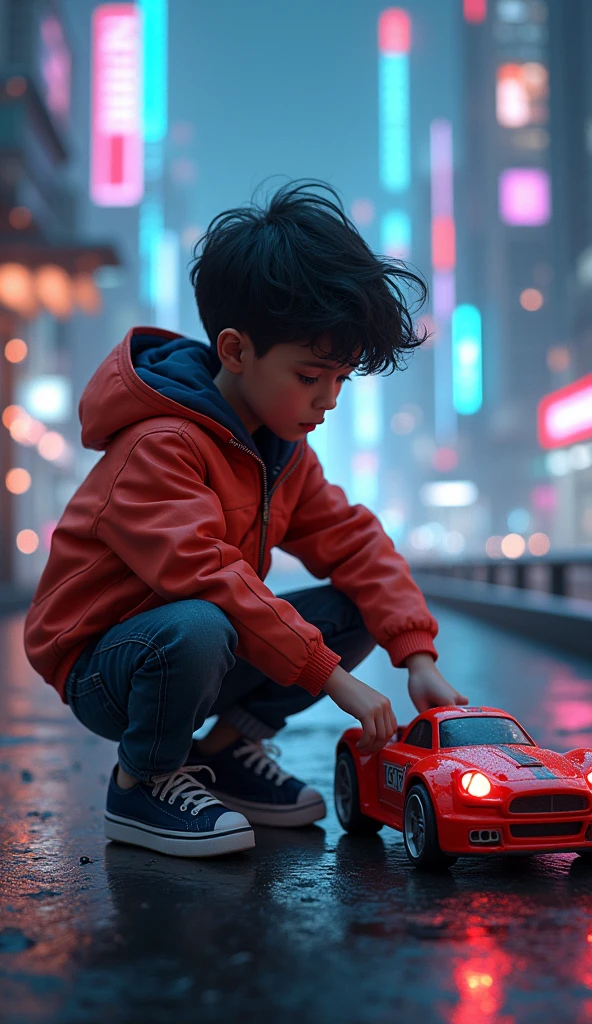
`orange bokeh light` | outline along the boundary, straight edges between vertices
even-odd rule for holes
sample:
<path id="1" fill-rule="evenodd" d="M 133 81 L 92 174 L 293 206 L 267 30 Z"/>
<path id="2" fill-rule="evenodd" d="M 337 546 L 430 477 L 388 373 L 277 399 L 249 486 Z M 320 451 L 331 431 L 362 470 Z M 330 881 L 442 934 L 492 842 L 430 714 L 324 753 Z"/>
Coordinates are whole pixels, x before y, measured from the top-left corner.
<path id="1" fill-rule="evenodd" d="M 37 550 L 39 543 L 39 538 L 36 532 L 30 529 L 24 529 L 17 534 L 16 543 L 18 550 L 25 554 L 30 554 Z"/>
<path id="2" fill-rule="evenodd" d="M 35 286 L 37 298 L 45 307 L 51 313 L 56 317 L 61 319 L 69 317 L 72 313 L 73 301 L 73 286 L 71 278 L 63 268 L 55 264 L 46 264 L 38 269 L 35 274 Z"/>
<path id="3" fill-rule="evenodd" d="M 556 346 L 549 349 L 547 355 L 547 365 L 550 371 L 556 373 L 565 372 L 571 366 L 571 354 L 568 348 L 561 346 Z"/>
<path id="4" fill-rule="evenodd" d="M 542 293 L 538 289 L 532 288 L 527 288 L 520 293 L 520 303 L 523 308 L 528 311 L 538 311 L 543 306 L 544 300 Z"/>
<path id="5" fill-rule="evenodd" d="M 43 424 L 33 418 L 23 410 L 21 414 L 15 417 L 12 421 L 9 428 L 11 436 L 16 442 L 26 446 L 36 445 L 47 431 Z"/>
<path id="6" fill-rule="evenodd" d="M 46 431 L 37 444 L 38 453 L 45 459 L 49 461 L 53 461 L 59 458 L 64 453 L 66 446 L 65 440 L 59 432 L 51 431 Z"/>
<path id="7" fill-rule="evenodd" d="M 2 424 L 9 430 L 14 420 L 25 415 L 25 410 L 21 407 L 17 405 L 9 405 L 3 410 L 2 417 Z"/>
<path id="8" fill-rule="evenodd" d="M 25 493 L 29 488 L 31 484 L 31 477 L 28 471 L 22 468 L 13 468 L 7 472 L 5 479 L 6 488 L 11 493 L 17 495 Z"/>
<path id="9" fill-rule="evenodd" d="M 88 315 L 96 315 L 101 311 L 102 305 L 101 294 L 96 284 L 92 275 L 88 273 L 80 273 L 75 275 L 72 281 L 74 300 L 76 304 L 82 311 Z"/>
<path id="10" fill-rule="evenodd" d="M 549 552 L 551 546 L 549 537 L 546 534 L 538 532 L 531 535 L 528 541 L 528 548 L 531 554 L 538 556 L 543 556 Z"/>
<path id="11" fill-rule="evenodd" d="M 524 554 L 526 547 L 526 543 L 524 539 L 520 534 L 512 533 L 505 536 L 501 543 L 501 549 L 504 556 L 508 558 L 517 558 Z"/>
<path id="12" fill-rule="evenodd" d="M 26 357 L 28 353 L 28 346 L 21 338 L 13 338 L 6 343 L 4 351 L 5 356 L 8 361 L 15 364 L 23 361 Z"/>
<path id="13" fill-rule="evenodd" d="M 8 218 L 10 225 L 16 230 L 23 230 L 30 226 L 32 222 L 32 213 L 27 207 L 23 206 L 12 207 L 9 213 Z"/>
<path id="14" fill-rule="evenodd" d="M 33 317 L 37 310 L 33 274 L 28 268 L 18 263 L 4 263 L 0 268 L 0 302 L 8 308 L 26 317 Z"/>

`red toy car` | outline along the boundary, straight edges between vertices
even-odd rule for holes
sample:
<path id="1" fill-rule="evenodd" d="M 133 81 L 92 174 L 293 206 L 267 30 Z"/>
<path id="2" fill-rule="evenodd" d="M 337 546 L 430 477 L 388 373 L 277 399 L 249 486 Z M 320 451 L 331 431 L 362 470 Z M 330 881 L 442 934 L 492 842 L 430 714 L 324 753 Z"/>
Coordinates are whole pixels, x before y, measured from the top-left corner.
<path id="1" fill-rule="evenodd" d="M 575 749 L 564 755 L 539 747 L 511 715 L 495 708 L 455 706 L 435 709 L 420 714 L 378 753 L 364 755 L 355 747 L 363 732 L 359 727 L 346 730 L 338 743 L 335 776 L 335 800 L 338 817 L 346 832 L 360 834 L 376 833 L 386 824 L 402 832 L 407 853 L 414 866 L 430 868 L 451 866 L 459 856 L 500 853 L 576 852 L 592 861 L 592 749 Z"/>

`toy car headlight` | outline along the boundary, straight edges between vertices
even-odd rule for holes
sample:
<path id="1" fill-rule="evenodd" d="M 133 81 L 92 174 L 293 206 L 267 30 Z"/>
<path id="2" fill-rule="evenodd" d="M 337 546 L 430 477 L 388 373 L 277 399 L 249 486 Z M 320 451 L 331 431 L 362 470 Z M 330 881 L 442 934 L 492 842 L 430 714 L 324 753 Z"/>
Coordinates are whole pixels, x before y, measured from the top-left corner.
<path id="1" fill-rule="evenodd" d="M 472 796 L 481 797 L 487 796 L 491 790 L 491 784 L 488 778 L 480 772 L 476 771 L 465 772 L 461 778 L 461 785 L 464 790 Z"/>
<path id="2" fill-rule="evenodd" d="M 586 778 L 589 784 L 592 785 L 592 771 L 591 771 L 587 773 Z"/>

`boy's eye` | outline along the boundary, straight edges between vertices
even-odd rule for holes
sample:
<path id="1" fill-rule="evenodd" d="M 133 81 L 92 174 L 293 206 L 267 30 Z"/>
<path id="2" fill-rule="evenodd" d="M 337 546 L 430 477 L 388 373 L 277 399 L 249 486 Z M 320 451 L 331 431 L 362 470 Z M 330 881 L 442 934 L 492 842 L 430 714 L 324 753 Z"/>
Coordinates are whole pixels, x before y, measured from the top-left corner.
<path id="1" fill-rule="evenodd" d="M 319 378 L 305 376 L 301 374 L 297 374 L 302 383 L 309 385 L 313 385 L 317 382 Z M 347 376 L 343 376 L 339 378 L 340 383 L 341 382 L 351 381 L 351 378 Z"/>

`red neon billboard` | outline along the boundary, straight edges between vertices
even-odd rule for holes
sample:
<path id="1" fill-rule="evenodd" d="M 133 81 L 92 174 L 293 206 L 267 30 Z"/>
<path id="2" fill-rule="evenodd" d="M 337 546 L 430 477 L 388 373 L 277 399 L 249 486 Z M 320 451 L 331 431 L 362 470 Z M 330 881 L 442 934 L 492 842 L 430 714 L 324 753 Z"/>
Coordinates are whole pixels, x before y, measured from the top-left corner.
<path id="1" fill-rule="evenodd" d="M 592 373 L 544 397 L 538 405 L 538 435 L 540 445 L 546 449 L 558 448 L 592 438 Z"/>
<path id="2" fill-rule="evenodd" d="M 144 190 L 143 169 L 142 100 L 142 46 L 141 9 L 135 3 L 107 3 L 95 8 L 92 20 L 92 62 L 91 171 L 90 192 L 92 201 L 99 206 L 134 206 L 141 200 Z"/>
<path id="3" fill-rule="evenodd" d="M 481 23 L 486 19 L 487 13 L 487 0 L 463 0 L 463 13 L 466 20 L 472 23 Z"/>
<path id="4" fill-rule="evenodd" d="M 379 51 L 384 54 L 407 54 L 411 48 L 411 20 L 407 11 L 400 8 L 389 8 L 382 11 L 379 20 Z"/>

